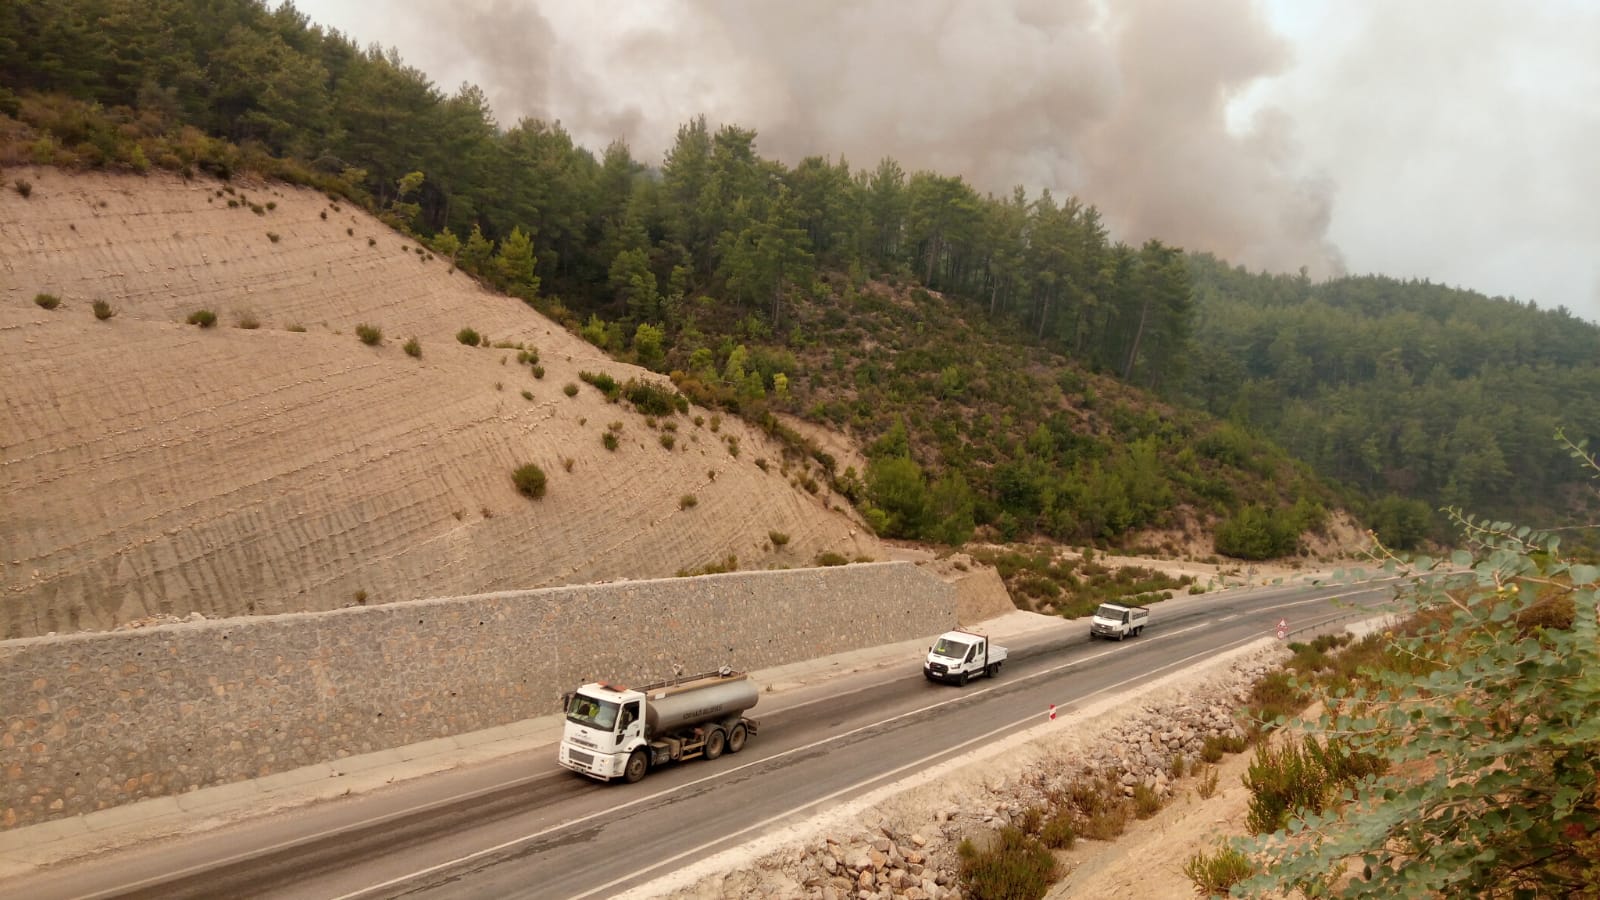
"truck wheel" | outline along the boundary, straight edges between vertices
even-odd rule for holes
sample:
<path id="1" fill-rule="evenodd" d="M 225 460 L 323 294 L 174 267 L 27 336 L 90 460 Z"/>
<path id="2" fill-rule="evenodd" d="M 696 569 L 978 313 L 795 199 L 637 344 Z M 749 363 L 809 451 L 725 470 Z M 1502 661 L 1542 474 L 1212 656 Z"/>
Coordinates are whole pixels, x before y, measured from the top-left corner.
<path id="1" fill-rule="evenodd" d="M 961 686 L 966 686 L 969 681 L 969 674 L 963 670 L 958 678 L 958 684 Z"/>
<path id="2" fill-rule="evenodd" d="M 721 728 L 713 728 L 706 740 L 704 751 L 704 758 L 708 760 L 715 760 L 722 755 L 726 747 L 726 737 Z"/>
<path id="3" fill-rule="evenodd" d="M 1137 637 L 1142 634 L 1143 626 L 1140 626 L 1134 630 L 1134 636 Z"/>
<path id="4" fill-rule="evenodd" d="M 1000 670 L 1001 663 L 994 663 L 989 666 L 986 673 L 988 677 L 993 678 L 997 676 Z"/>
<path id="5" fill-rule="evenodd" d="M 729 732 L 727 740 L 727 752 L 732 753 L 738 753 L 744 748 L 747 738 L 748 733 L 746 727 L 741 723 L 734 726 Z"/>
<path id="6" fill-rule="evenodd" d="M 1119 642 L 1125 640 L 1127 635 L 1127 631 L 1123 631 L 1118 633 L 1117 639 Z"/>
<path id="7" fill-rule="evenodd" d="M 648 758 L 643 750 L 635 750 L 630 756 L 626 765 L 623 775 L 625 781 L 630 784 L 638 782 L 644 778 L 648 770 Z"/>

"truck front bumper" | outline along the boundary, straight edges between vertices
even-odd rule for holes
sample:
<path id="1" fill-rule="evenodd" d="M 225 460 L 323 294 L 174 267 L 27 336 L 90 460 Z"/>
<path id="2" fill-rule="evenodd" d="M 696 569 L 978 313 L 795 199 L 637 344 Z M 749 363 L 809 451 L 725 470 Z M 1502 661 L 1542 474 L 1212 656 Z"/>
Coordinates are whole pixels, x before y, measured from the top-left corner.
<path id="1" fill-rule="evenodd" d="M 946 666 L 925 664 L 924 669 L 925 676 L 928 680 L 951 684 L 959 683 L 961 673 L 950 671 Z"/>
<path id="2" fill-rule="evenodd" d="M 603 754 L 563 744 L 560 748 L 558 762 L 563 767 L 598 780 L 607 781 L 620 776 L 626 764 L 626 758 L 610 754 Z"/>

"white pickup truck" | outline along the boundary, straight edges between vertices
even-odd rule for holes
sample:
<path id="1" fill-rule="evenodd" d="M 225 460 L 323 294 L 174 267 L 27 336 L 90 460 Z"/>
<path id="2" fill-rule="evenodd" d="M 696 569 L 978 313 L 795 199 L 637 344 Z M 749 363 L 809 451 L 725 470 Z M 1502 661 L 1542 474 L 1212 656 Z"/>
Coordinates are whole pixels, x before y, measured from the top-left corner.
<path id="1" fill-rule="evenodd" d="M 1111 603 L 1102 603 L 1091 618 L 1090 638 L 1104 637 L 1121 640 L 1129 636 L 1138 636 L 1148 623 L 1150 610 L 1146 607 L 1138 606 L 1127 606 Z"/>
<path id="2" fill-rule="evenodd" d="M 972 677 L 997 675 L 1007 656 L 1007 649 L 991 644 L 985 635 L 959 630 L 943 633 L 930 649 L 925 660 L 924 671 L 925 677 L 930 680 L 965 685 Z"/>

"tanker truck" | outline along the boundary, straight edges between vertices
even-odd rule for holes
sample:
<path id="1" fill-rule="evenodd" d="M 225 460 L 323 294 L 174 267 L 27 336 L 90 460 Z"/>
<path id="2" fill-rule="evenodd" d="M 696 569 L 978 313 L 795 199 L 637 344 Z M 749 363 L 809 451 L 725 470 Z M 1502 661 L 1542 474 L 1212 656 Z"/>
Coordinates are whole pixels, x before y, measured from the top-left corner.
<path id="1" fill-rule="evenodd" d="M 650 769 L 667 762 L 697 758 L 716 759 L 725 752 L 738 753 L 758 730 L 758 722 L 742 715 L 756 704 L 760 694 L 747 675 L 724 668 L 717 671 L 653 683 L 634 688 L 601 682 L 589 683 L 564 696 L 565 720 L 558 760 L 561 766 L 605 782 L 619 777 L 631 784 L 640 781 Z"/>

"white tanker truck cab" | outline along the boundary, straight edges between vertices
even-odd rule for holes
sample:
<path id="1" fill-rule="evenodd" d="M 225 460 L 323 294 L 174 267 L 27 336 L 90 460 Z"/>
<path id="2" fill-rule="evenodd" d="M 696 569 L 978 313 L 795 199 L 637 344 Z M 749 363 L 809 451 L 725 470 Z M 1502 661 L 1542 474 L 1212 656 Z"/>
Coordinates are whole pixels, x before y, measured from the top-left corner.
<path id="1" fill-rule="evenodd" d="M 565 720 L 558 761 L 563 767 L 606 782 L 618 777 L 630 783 L 639 781 L 654 766 L 673 761 L 697 758 L 716 759 L 725 752 L 738 753 L 757 731 L 758 722 L 742 715 L 759 700 L 759 692 L 746 674 L 725 669 L 631 688 L 599 682 L 586 684 L 565 697 Z"/>

